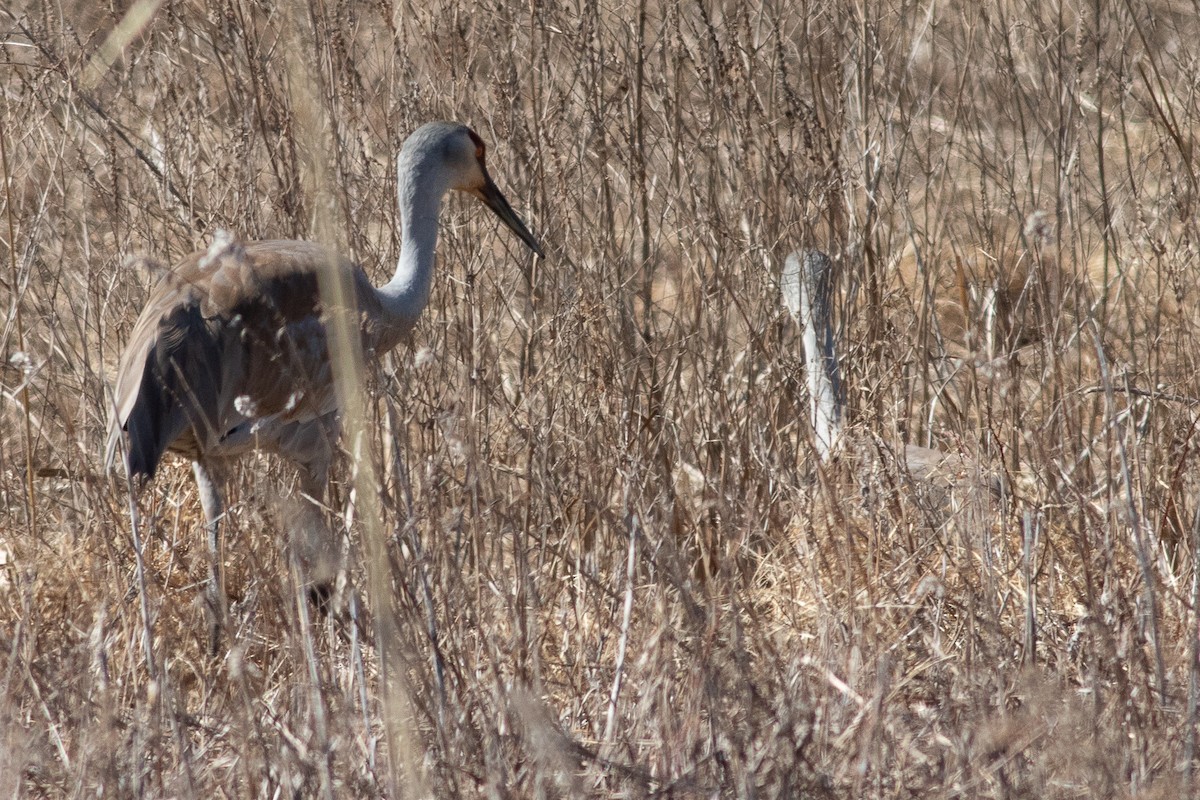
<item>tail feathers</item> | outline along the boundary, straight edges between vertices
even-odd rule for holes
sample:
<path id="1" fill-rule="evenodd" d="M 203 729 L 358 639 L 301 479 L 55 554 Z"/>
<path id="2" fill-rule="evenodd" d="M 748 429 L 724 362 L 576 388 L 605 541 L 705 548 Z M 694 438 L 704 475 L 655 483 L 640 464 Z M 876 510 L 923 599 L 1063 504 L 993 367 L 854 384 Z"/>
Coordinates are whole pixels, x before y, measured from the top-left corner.
<path id="1" fill-rule="evenodd" d="M 218 414 L 220 367 L 219 349 L 210 329 L 196 305 L 180 307 L 160 323 L 157 340 L 146 355 L 135 400 L 123 421 L 114 427 L 109 445 L 110 464 L 120 438 L 125 440 L 125 464 L 130 478 L 152 479 L 165 452 L 174 445 L 179 449 L 180 439 L 189 428 L 193 429 L 197 452 L 188 455 L 199 457 L 204 442 L 211 440 Z"/>
<path id="2" fill-rule="evenodd" d="M 138 400 L 124 424 L 126 447 L 125 461 L 128 473 L 134 479 L 144 476 L 147 480 L 153 478 L 163 454 L 186 427 L 186 417 L 151 367 L 147 366 Z"/>

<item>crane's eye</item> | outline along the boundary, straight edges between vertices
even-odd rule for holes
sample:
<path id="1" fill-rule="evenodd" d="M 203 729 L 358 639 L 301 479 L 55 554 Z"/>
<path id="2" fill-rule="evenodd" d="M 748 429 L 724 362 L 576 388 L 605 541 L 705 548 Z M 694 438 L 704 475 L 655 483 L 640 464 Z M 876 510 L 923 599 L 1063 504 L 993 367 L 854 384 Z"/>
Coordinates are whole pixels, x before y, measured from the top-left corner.
<path id="1" fill-rule="evenodd" d="M 469 131 L 470 137 L 475 146 L 475 152 L 476 158 L 482 165 L 485 161 L 486 148 L 483 142 L 473 131 Z"/>

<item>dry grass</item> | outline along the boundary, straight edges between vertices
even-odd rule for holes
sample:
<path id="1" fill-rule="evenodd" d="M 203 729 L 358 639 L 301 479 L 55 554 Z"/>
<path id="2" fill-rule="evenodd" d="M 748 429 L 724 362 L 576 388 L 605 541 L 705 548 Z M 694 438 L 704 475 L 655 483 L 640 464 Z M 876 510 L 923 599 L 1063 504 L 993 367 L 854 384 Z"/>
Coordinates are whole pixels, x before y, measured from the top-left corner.
<path id="1" fill-rule="evenodd" d="M 1183 797 L 1196 794 L 1200 505 L 1197 500 L 1197 161 L 1200 22 L 1183 3 L 857 3 L 383 4 L 314 1 L 291 15 L 252 0 L 167 0 L 106 68 L 87 69 L 126 7 L 19 2 L 0 12 L 4 189 L 0 199 L 0 297 L 8 311 L 0 352 L 0 794 L 11 796 Z M 291 472 L 266 458 L 247 459 L 233 485 L 225 555 L 234 626 L 226 653 L 209 658 L 199 591 L 206 569 L 197 498 L 185 465 L 173 463 L 142 497 L 157 678 L 146 669 L 124 483 L 100 465 L 109 380 L 151 278 L 124 264 L 142 252 L 169 263 L 226 228 L 248 238 L 316 236 L 314 209 L 333 207 L 336 237 L 381 280 L 396 259 L 394 152 L 407 132 L 431 117 L 470 122 L 491 145 L 491 170 L 551 254 L 538 265 L 473 202 L 450 203 L 433 302 L 411 345 L 391 355 L 369 382 L 391 597 L 366 596 L 361 526 L 346 483 L 335 493 L 352 559 L 346 605 L 329 618 L 311 618 L 285 550 Z M 805 244 L 835 255 L 850 405 L 847 452 L 819 468 L 810 443 L 798 332 L 780 307 L 775 276 L 786 252 Z M 1004 475 L 1005 493 L 917 485 L 897 458 L 905 443 L 937 446 Z M 399 694 L 380 685 L 374 619 L 388 601 L 399 619 Z M 331 197 L 311 197 L 305 130 L 325 117 Z M 316 74 L 319 108 L 296 108 L 299 63 Z"/>

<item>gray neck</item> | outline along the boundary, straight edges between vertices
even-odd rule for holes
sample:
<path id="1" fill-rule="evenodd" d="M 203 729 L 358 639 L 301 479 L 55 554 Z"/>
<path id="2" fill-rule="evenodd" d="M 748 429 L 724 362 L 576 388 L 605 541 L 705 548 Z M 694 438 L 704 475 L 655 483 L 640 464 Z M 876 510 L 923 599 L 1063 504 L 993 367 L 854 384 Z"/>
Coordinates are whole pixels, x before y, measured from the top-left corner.
<path id="1" fill-rule="evenodd" d="M 432 283 L 441 202 L 447 190 L 444 181 L 423 179 L 411 171 L 406 172 L 402 164 L 399 191 L 402 244 L 396 271 L 390 281 L 378 290 L 384 310 L 391 324 L 406 330 L 414 325 L 429 300 Z"/>
<path id="2" fill-rule="evenodd" d="M 818 451 L 822 459 L 826 459 L 837 446 L 840 438 L 843 399 L 840 386 L 838 357 L 835 346 L 835 337 L 830 310 L 830 290 L 828 274 L 810 274 L 801 283 L 802 306 L 806 309 L 803 338 L 806 360 L 806 373 L 810 396 L 810 411 Z"/>
<path id="3" fill-rule="evenodd" d="M 828 257 L 818 250 L 799 250 L 787 258 L 781 280 L 781 286 L 784 302 L 795 319 L 802 324 L 811 417 L 818 453 L 822 459 L 827 459 L 839 445 L 844 399 L 840 383 L 838 355 L 831 311 L 833 267 Z"/>

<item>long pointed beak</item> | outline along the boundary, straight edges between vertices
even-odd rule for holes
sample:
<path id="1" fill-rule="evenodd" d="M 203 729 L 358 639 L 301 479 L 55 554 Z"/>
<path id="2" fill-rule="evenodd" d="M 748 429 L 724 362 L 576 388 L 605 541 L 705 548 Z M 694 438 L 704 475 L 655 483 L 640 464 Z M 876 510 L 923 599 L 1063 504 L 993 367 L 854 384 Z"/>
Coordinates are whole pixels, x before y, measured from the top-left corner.
<path id="1" fill-rule="evenodd" d="M 541 257 L 546 257 L 539 243 L 513 209 L 507 200 L 488 175 L 484 186 L 480 189 L 473 192 L 484 203 L 535 253 Z"/>

